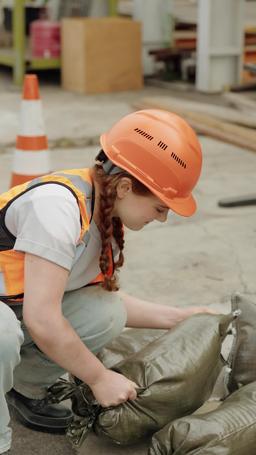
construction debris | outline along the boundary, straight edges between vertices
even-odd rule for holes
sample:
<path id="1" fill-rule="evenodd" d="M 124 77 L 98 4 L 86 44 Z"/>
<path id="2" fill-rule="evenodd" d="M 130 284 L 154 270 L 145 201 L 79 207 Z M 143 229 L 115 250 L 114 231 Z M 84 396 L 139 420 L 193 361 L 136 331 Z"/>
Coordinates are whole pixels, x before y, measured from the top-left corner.
<path id="1" fill-rule="evenodd" d="M 235 109 L 220 107 L 213 105 L 195 102 L 181 100 L 176 98 L 166 97 L 156 97 L 142 99 L 132 106 L 136 109 L 155 108 L 168 110 L 176 113 L 186 119 L 195 130 L 200 134 L 204 135 L 256 152 L 256 131 L 252 128 L 256 128 L 256 124 L 255 107 L 253 112 L 251 101 L 247 99 L 250 103 L 251 109 L 247 111 L 247 115 Z M 228 94 L 234 96 L 236 94 Z"/>
<path id="2" fill-rule="evenodd" d="M 243 95 L 229 92 L 225 92 L 227 93 L 223 93 L 223 97 L 232 105 L 244 113 L 248 113 L 252 119 L 253 116 L 256 120 L 256 102 Z"/>

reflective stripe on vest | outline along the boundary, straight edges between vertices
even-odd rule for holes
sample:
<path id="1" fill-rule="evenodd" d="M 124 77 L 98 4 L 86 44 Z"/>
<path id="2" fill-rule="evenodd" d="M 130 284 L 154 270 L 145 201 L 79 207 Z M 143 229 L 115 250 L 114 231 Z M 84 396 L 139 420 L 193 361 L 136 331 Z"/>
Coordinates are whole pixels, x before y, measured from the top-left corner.
<path id="1" fill-rule="evenodd" d="M 46 184 L 59 184 L 64 186 L 70 190 L 76 198 L 80 212 L 80 221 L 81 225 L 80 240 L 87 244 L 89 240 L 89 235 L 88 230 L 92 215 L 93 209 L 93 185 L 88 168 L 75 170 L 63 171 L 40 177 L 21 185 L 14 187 L 7 192 L 0 195 L 0 300 L 11 303 L 23 300 L 24 284 L 24 253 L 13 250 L 16 239 L 8 230 L 5 225 L 5 215 L 8 208 L 12 202 L 25 193 L 39 186 Z M 110 267 L 108 272 L 108 276 L 112 276 L 113 272 L 113 257 L 111 246 L 109 250 L 110 262 Z M 92 282 L 95 284 L 103 281 L 103 276 L 101 272 Z"/>
<path id="2" fill-rule="evenodd" d="M 6 292 L 4 281 L 4 276 L 3 272 L 0 272 L 0 295 L 3 294 L 7 293 Z"/>

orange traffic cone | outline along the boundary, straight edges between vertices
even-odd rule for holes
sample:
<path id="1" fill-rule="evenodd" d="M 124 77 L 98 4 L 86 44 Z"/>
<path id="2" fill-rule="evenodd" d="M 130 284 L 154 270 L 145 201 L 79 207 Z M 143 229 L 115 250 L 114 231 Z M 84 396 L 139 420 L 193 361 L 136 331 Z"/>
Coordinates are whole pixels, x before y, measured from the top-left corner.
<path id="1" fill-rule="evenodd" d="M 41 101 L 39 91 L 38 80 L 36 75 L 26 75 L 24 80 L 23 91 L 23 97 L 21 105 L 21 113 L 20 126 L 16 142 L 16 148 L 14 153 L 13 168 L 10 187 L 16 186 L 41 175 L 50 173 L 50 160 L 48 148 L 48 142 L 45 133 Z"/>

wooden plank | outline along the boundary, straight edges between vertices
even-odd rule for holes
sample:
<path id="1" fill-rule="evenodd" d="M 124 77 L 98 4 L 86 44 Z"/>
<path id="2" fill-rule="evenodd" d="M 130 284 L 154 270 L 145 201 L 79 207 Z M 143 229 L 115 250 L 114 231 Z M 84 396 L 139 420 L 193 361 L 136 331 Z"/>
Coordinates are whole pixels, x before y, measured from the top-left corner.
<path id="1" fill-rule="evenodd" d="M 173 35 L 173 39 L 175 40 L 177 40 L 182 39 L 180 40 L 187 39 L 192 39 L 196 40 L 197 36 L 197 31 L 185 30 L 174 30 Z"/>
<path id="2" fill-rule="evenodd" d="M 256 109 L 255 111 L 255 115 L 243 114 L 242 116 L 240 112 L 233 108 L 222 106 L 199 102 L 194 101 L 190 101 L 178 98 L 167 96 L 169 97 L 159 97 L 149 98 L 149 103 L 152 99 L 155 103 L 163 104 L 167 106 L 168 110 L 181 110 L 204 114 L 209 115 L 217 119 L 222 120 L 226 122 L 241 125 L 252 128 L 256 128 Z"/>
<path id="3" fill-rule="evenodd" d="M 236 106 L 238 109 L 243 111 L 250 112 L 252 116 L 253 115 L 256 116 L 256 102 L 243 95 L 235 93 L 228 92 L 224 92 L 226 93 L 223 93 L 224 98 L 232 105 Z"/>
<path id="4" fill-rule="evenodd" d="M 191 126 L 200 134 L 206 135 L 213 138 L 256 152 L 256 132 L 247 128 L 218 120 L 208 115 L 201 113 L 192 112 L 188 110 L 180 108 L 174 108 L 167 102 L 162 101 L 161 103 L 153 98 L 149 98 L 147 99 L 143 99 L 132 105 L 136 109 L 140 109 L 155 108 L 169 110 L 176 113 L 186 119 Z"/>

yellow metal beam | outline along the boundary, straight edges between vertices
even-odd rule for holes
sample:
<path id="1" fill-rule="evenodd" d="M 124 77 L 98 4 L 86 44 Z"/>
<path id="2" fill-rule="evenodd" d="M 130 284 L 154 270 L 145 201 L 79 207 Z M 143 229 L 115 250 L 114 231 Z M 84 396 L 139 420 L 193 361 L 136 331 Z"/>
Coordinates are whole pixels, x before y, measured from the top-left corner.
<path id="1" fill-rule="evenodd" d="M 25 69 L 25 8 L 24 6 L 25 0 L 15 0 L 13 11 L 13 32 L 14 62 L 13 75 L 15 84 L 20 86 L 23 82 L 24 75 Z"/>
<path id="2" fill-rule="evenodd" d="M 117 12 L 118 0 L 109 0 L 109 15 L 112 16 L 117 16 Z"/>

